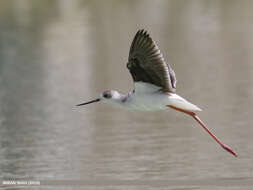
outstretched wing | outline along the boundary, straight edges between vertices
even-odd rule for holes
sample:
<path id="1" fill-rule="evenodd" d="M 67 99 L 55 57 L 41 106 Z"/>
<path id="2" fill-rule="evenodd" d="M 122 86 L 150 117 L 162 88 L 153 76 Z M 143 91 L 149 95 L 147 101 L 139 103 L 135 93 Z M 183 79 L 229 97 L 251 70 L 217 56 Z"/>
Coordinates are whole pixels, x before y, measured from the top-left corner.
<path id="1" fill-rule="evenodd" d="M 163 91 L 168 92 L 176 92 L 176 78 L 175 73 L 169 65 L 165 61 L 162 54 L 157 46 L 146 31 L 140 29 L 136 34 L 131 45 L 129 55 L 127 66 L 133 78 L 134 82 L 143 82 L 150 83 L 157 86 L 162 88 Z"/>

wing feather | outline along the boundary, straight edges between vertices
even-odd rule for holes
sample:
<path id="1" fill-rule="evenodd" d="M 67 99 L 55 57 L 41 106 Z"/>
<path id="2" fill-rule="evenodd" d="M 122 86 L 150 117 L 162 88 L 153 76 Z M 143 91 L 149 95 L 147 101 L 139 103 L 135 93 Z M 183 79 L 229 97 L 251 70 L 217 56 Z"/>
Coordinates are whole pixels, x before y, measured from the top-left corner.
<path id="1" fill-rule="evenodd" d="M 133 78 L 134 82 L 147 82 L 162 88 L 163 91 L 172 92 L 176 92 L 176 78 L 175 73 L 169 65 L 165 61 L 162 54 L 157 46 L 146 31 L 140 29 L 136 34 L 131 45 L 129 55 L 127 66 Z"/>

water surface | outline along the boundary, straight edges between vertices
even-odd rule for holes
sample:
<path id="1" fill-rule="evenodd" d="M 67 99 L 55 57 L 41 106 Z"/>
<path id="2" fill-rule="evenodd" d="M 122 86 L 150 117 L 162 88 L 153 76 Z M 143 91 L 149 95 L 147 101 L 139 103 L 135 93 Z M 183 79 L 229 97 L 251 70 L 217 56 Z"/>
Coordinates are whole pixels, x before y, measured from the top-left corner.
<path id="1" fill-rule="evenodd" d="M 153 184 L 157 189 L 233 189 L 252 189 L 253 171 L 252 107 L 253 103 L 253 23 L 253 1 L 197 1 L 155 1 L 150 0 L 134 1 L 90 1 L 72 0 L 50 1 L 14 0 L 0 2 L 0 173 L 1 179 L 32 179 L 47 183 L 82 183 L 84 189 L 152 189 Z M 158 112 L 146 112 L 130 111 L 99 103 L 80 108 L 74 106 L 78 103 L 98 97 L 99 93 L 106 89 L 116 89 L 125 93 L 132 89 L 133 85 L 131 77 L 126 68 L 127 57 L 131 41 L 137 29 L 146 28 L 162 50 L 165 58 L 175 71 L 178 80 L 176 92 L 203 109 L 199 115 L 214 133 L 237 152 L 239 157 L 235 158 L 223 150 L 189 117 L 171 110 Z"/>

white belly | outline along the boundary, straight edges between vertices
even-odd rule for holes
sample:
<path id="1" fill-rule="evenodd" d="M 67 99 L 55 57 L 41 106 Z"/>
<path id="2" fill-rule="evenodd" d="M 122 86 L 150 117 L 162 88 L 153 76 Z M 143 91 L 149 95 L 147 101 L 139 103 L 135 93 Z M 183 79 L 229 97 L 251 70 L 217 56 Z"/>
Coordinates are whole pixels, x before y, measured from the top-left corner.
<path id="1" fill-rule="evenodd" d="M 166 95 L 156 93 L 150 94 L 137 94 L 139 93 L 135 94 L 131 97 L 129 98 L 127 102 L 125 102 L 127 108 L 135 110 L 143 110 L 147 111 L 158 110 L 162 110 L 167 109 L 169 108 L 165 105 L 168 105 L 168 96 Z"/>
<path id="2" fill-rule="evenodd" d="M 148 111 L 157 110 L 163 110 L 168 109 L 168 105 L 171 105 L 185 110 L 194 111 L 200 111 L 202 110 L 195 105 L 189 102 L 175 93 L 166 93 L 159 91 L 159 87 L 156 86 L 151 84 L 141 82 L 137 82 L 136 84 L 135 82 L 135 93 L 130 96 L 127 100 L 127 101 L 122 104 L 123 105 L 129 109 L 138 110 L 144 110 Z"/>

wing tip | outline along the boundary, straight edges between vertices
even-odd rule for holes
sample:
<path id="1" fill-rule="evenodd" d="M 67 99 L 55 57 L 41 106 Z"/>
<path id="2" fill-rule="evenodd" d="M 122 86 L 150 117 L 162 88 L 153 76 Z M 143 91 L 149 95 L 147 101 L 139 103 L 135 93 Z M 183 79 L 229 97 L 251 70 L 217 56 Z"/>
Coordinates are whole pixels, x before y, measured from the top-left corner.
<path id="1" fill-rule="evenodd" d="M 140 36 L 138 35 L 142 36 L 149 37 L 149 33 L 146 29 L 142 28 L 143 29 L 139 29 L 136 34 L 136 35 Z"/>

